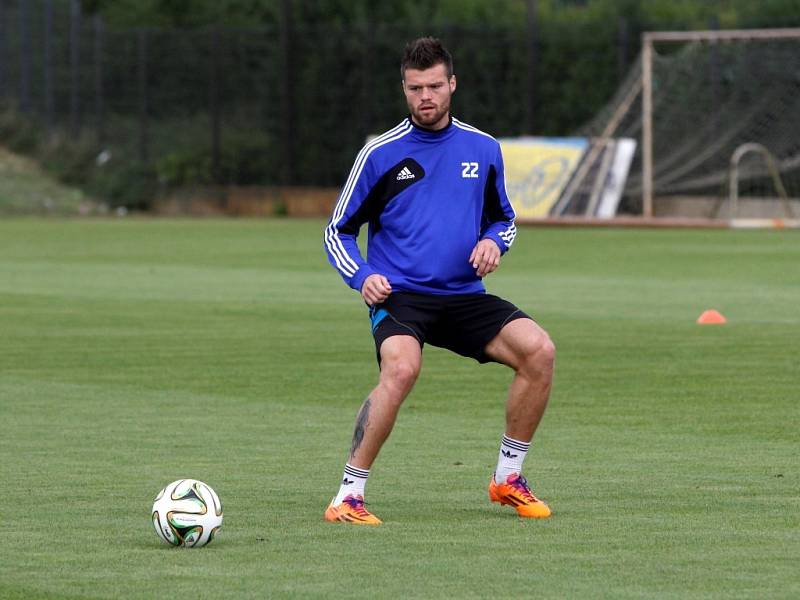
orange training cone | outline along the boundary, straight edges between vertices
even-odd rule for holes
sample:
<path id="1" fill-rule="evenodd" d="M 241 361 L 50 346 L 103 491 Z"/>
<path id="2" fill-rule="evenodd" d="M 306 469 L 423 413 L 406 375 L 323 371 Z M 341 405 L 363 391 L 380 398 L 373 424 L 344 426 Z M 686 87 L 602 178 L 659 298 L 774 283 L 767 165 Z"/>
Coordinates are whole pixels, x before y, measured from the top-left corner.
<path id="1" fill-rule="evenodd" d="M 724 324 L 728 321 L 721 313 L 714 309 L 710 309 L 703 312 L 697 320 L 696 322 L 699 324 Z"/>

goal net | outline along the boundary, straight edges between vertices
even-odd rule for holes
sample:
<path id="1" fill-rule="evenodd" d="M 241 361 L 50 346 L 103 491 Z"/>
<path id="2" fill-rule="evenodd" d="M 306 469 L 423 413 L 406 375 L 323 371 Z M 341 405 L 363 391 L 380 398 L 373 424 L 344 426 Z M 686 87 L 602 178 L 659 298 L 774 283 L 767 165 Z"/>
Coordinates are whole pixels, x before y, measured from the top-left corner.
<path id="1" fill-rule="evenodd" d="M 620 211 L 648 216 L 677 216 L 715 218 L 800 218 L 800 29 L 766 30 L 690 32 L 654 32 L 643 34 L 643 52 L 613 99 L 580 133 L 599 141 L 598 148 L 609 139 L 636 138 L 637 148 L 623 195 Z"/>

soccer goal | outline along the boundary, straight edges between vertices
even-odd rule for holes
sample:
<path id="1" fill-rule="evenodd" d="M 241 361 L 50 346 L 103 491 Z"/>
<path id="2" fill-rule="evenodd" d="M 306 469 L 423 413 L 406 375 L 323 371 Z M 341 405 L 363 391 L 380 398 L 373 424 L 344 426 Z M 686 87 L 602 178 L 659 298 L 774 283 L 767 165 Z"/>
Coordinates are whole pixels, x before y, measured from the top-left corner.
<path id="1" fill-rule="evenodd" d="M 628 77 L 610 103 L 583 129 L 584 134 L 601 138 L 635 138 L 638 142 L 636 156 L 624 191 L 623 210 L 645 216 L 673 216 L 738 219 L 757 218 L 793 220 L 800 217 L 800 28 L 796 29 L 745 30 L 643 33 L 642 53 Z"/>

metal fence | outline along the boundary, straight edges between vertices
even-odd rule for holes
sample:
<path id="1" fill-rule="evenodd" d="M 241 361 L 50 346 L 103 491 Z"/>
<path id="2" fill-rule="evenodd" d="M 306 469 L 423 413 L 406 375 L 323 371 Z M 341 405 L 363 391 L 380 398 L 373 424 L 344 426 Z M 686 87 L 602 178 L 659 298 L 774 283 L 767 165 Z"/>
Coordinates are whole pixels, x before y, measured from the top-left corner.
<path id="1" fill-rule="evenodd" d="M 441 37 L 453 53 L 459 85 L 452 108 L 458 117 L 497 136 L 570 133 L 608 99 L 638 50 L 638 29 L 623 22 L 611 23 L 605 31 L 569 32 L 539 27 L 532 21 L 513 27 L 435 27 L 421 32 L 417 26 L 380 24 L 360 25 L 317 25 L 294 23 L 249 29 L 216 27 L 199 30 L 110 29 L 98 18 L 81 15 L 78 1 L 38 0 L 1 0 L 0 5 L 0 104 L 34 122 L 47 135 L 82 143 L 104 158 L 97 163 L 144 165 L 165 182 L 318 185 L 340 185 L 365 136 L 391 128 L 407 113 L 400 86 L 399 57 L 406 40 L 429 34 Z"/>

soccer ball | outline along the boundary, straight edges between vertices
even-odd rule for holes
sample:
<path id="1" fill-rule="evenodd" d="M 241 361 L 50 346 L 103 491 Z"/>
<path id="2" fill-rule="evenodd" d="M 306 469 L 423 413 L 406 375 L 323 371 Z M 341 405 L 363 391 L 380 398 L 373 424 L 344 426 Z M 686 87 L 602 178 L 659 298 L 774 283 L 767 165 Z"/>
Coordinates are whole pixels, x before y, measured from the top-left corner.
<path id="1" fill-rule="evenodd" d="M 181 479 L 173 482 L 162 489 L 155 498 L 152 511 L 153 525 L 160 539 L 173 546 L 200 547 L 210 543 L 221 526 L 223 519 L 222 505 L 217 495 L 211 487 L 200 481 L 192 479 Z"/>

